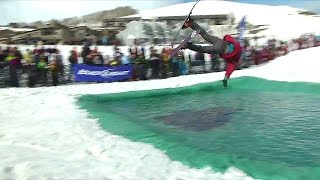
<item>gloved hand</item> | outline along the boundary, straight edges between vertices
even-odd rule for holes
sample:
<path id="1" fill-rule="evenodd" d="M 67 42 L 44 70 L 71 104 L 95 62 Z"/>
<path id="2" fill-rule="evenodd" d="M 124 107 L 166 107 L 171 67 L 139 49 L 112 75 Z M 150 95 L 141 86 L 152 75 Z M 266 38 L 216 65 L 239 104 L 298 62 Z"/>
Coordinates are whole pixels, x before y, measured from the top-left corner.
<path id="1" fill-rule="evenodd" d="M 182 27 L 182 29 L 185 29 L 191 26 L 191 22 L 192 20 L 190 16 L 189 16 L 185 22 Z"/>

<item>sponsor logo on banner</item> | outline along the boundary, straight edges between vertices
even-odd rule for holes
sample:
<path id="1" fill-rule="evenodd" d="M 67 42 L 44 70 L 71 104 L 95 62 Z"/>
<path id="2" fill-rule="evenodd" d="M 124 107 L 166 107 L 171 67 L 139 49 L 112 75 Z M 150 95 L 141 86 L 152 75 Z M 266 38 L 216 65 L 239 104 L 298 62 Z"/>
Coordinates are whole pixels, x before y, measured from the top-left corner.
<path id="1" fill-rule="evenodd" d="M 75 81 L 89 82 L 94 81 L 102 82 L 106 82 L 121 81 L 129 79 L 132 77 L 132 66 L 130 65 L 124 65 L 112 67 L 99 66 L 95 66 L 80 64 L 76 64 L 73 69 L 74 69 Z"/>
<path id="2" fill-rule="evenodd" d="M 128 75 L 130 71 L 112 71 L 113 69 L 106 70 L 100 71 L 95 71 L 83 69 L 80 69 L 77 74 L 80 75 L 98 76 L 104 77 L 117 76 L 121 76 Z"/>

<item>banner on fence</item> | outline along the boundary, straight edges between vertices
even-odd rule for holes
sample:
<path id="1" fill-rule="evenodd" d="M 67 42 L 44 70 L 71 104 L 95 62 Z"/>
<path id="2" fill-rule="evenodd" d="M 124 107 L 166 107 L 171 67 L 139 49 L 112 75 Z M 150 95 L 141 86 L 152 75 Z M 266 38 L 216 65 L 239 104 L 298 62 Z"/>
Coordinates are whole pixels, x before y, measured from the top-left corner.
<path id="1" fill-rule="evenodd" d="M 132 76 L 132 66 L 130 65 L 126 65 L 111 67 L 93 66 L 81 64 L 75 64 L 73 68 L 76 82 L 110 82 L 126 80 L 131 78 Z"/>

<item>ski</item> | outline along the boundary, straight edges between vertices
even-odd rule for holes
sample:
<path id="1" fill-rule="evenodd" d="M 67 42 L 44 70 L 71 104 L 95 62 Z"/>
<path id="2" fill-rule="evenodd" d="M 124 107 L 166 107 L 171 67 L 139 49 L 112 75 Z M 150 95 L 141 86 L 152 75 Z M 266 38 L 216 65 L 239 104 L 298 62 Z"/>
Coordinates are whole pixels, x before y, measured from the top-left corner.
<path id="1" fill-rule="evenodd" d="M 181 27 L 173 40 L 171 46 L 173 48 L 174 41 L 176 40 L 176 37 L 178 37 L 181 30 L 182 30 L 183 26 L 186 22 L 192 13 L 193 10 L 197 3 L 201 1 L 199 0 L 197 0 L 190 11 L 188 15 L 183 22 L 182 26 Z"/>
<path id="2" fill-rule="evenodd" d="M 191 40 L 197 35 L 199 34 L 200 30 L 193 30 L 191 34 L 190 32 L 190 35 L 185 38 L 176 48 L 172 49 L 169 55 L 169 58 L 171 58 L 175 56 L 181 49 L 182 48 Z"/>

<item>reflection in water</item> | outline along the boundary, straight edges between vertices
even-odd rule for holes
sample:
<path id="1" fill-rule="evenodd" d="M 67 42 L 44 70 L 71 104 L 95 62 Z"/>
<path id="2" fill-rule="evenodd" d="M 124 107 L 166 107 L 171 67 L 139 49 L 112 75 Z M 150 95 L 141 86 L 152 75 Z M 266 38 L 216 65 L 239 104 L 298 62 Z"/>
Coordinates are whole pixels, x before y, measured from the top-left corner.
<path id="1" fill-rule="evenodd" d="M 224 108 L 219 107 L 221 108 L 210 108 L 202 110 L 181 110 L 169 115 L 159 116 L 154 118 L 154 119 L 159 120 L 164 123 L 167 124 L 176 126 L 183 129 L 195 131 L 206 131 L 216 127 L 222 126 L 223 125 L 230 121 L 230 120 L 235 112 L 236 111 L 234 109 Z"/>

